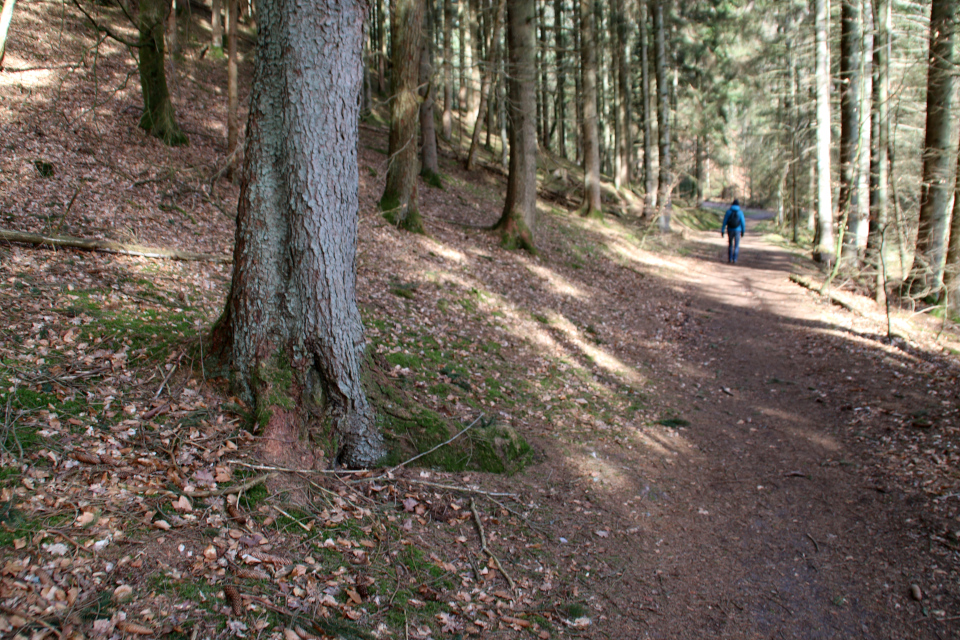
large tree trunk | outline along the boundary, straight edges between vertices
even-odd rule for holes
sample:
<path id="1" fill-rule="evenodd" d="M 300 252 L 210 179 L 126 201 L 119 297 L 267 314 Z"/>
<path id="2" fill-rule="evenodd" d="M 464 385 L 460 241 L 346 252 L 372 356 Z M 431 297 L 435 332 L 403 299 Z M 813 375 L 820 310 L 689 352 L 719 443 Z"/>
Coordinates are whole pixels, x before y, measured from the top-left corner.
<path id="1" fill-rule="evenodd" d="M 883 303 L 886 294 L 885 286 L 882 249 L 886 248 L 885 235 L 889 219 L 889 160 L 888 156 L 889 134 L 888 100 L 889 92 L 889 58 L 891 51 L 891 0 L 873 0 L 876 40 L 873 55 L 873 85 L 872 136 L 870 166 L 870 205 L 871 209 L 867 253 L 876 271 L 875 297 L 878 303 Z"/>
<path id="2" fill-rule="evenodd" d="M 619 83 L 618 107 L 620 128 L 620 134 L 617 152 L 619 160 L 616 181 L 617 188 L 625 187 L 631 183 L 633 172 L 632 162 L 633 156 L 632 152 L 634 133 L 632 113 L 632 99 L 631 76 L 629 61 L 628 34 L 629 21 L 625 6 L 625 0 L 617 0 L 616 10 L 617 32 L 617 76 Z"/>
<path id="3" fill-rule="evenodd" d="M 534 28 L 536 13 L 534 0 L 512 0 L 508 4 L 507 15 L 508 64 L 506 69 L 508 96 L 506 102 L 509 115 L 510 156 L 507 192 L 502 216 L 495 226 L 500 232 L 503 246 L 510 249 L 521 248 L 534 253 L 534 232 L 536 220 L 536 199 L 537 195 L 536 170 L 538 152 L 536 122 L 536 72 L 535 67 L 536 41 Z"/>
<path id="4" fill-rule="evenodd" d="M 839 165 L 840 183 L 838 199 L 838 212 L 840 219 L 841 231 L 844 235 L 842 254 L 845 261 L 856 262 L 857 247 L 852 218 L 858 214 L 858 154 L 860 146 L 860 125 L 859 100 L 860 78 L 861 16 L 860 0 L 841 0 L 840 84 L 840 150 Z"/>
<path id="5" fill-rule="evenodd" d="M 332 452 L 340 463 L 352 467 L 372 466 L 385 451 L 359 376 L 365 343 L 355 295 L 358 194 L 357 132 L 362 71 L 361 64 L 363 9 L 359 1 L 332 0 L 298 3 L 264 0 L 260 5 L 260 28 L 237 226 L 232 285 L 224 313 L 213 332 L 213 343 L 231 362 L 242 397 L 255 405 L 264 457 L 270 461 L 302 463 Z M 314 451 L 304 438 L 309 432 L 316 443 L 334 440 L 334 451 Z"/>
<path id="6" fill-rule="evenodd" d="M 489 105 L 491 88 L 493 84 L 498 63 L 496 54 L 499 50 L 498 44 L 500 37 L 500 31 L 506 4 L 506 0 L 498 0 L 496 15 L 494 21 L 490 43 L 487 48 L 488 53 L 486 66 L 482 78 L 478 116 L 472 136 L 465 168 L 469 171 L 475 170 L 479 151 L 481 130 L 480 124 L 485 117 Z"/>
<path id="7" fill-rule="evenodd" d="M 949 309 L 956 313 L 960 308 L 960 182 L 955 182 L 953 207 L 949 233 L 949 237 L 944 272 L 944 286 L 941 299 Z M 960 181 L 960 152 L 958 154 L 955 180 Z"/>
<path id="8" fill-rule="evenodd" d="M 669 80 L 667 76 L 667 63 L 665 26 L 663 0 L 651 0 L 656 41 L 656 79 L 658 100 L 659 166 L 658 189 L 658 216 L 661 230 L 669 231 L 672 208 L 671 196 L 672 188 L 670 124 Z"/>
<path id="9" fill-rule="evenodd" d="M 439 173 L 436 132 L 434 115 L 436 88 L 434 78 L 432 49 L 433 45 L 433 27 L 432 12 L 427 10 L 424 17 L 425 31 L 420 53 L 419 68 L 420 95 L 422 99 L 419 112 L 421 139 L 421 151 L 422 165 L 420 173 L 428 184 L 438 186 L 442 185 Z"/>
<path id="10" fill-rule="evenodd" d="M 239 165 L 237 156 L 239 151 L 239 116 L 238 71 L 238 36 L 239 0 L 227 0 L 228 24 L 228 106 L 227 120 L 228 140 L 227 148 L 228 160 L 227 175 L 232 181 L 235 177 L 235 170 Z"/>
<path id="11" fill-rule="evenodd" d="M 188 140 L 177 124 L 167 85 L 164 63 L 164 35 L 165 21 L 171 9 L 170 0 L 141 0 L 138 22 L 139 36 L 139 70 L 144 107 L 139 126 L 160 139 L 169 146 L 177 146 L 187 144 Z"/>
<path id="12" fill-rule="evenodd" d="M 643 160 L 644 202 L 645 212 L 656 205 L 656 187 L 653 164 L 652 122 L 653 118 L 650 83 L 648 33 L 647 0 L 638 0 L 640 13 L 639 24 L 639 31 L 641 62 L 641 79 L 643 138 Z"/>
<path id="13" fill-rule="evenodd" d="M 392 85 L 391 108 L 391 122 L 389 138 L 389 161 L 384 192 L 379 205 L 387 220 L 403 229 L 418 233 L 425 232 L 419 211 L 417 188 L 418 167 L 416 138 L 417 134 L 419 105 L 417 94 L 419 71 L 419 57 L 423 18 L 424 0 L 394 0 L 391 5 Z"/>
<path id="14" fill-rule="evenodd" d="M 602 217 L 600 173 L 600 161 L 597 96 L 597 63 L 594 0 L 580 0 L 580 34 L 582 77 L 582 107 L 583 111 L 582 132 L 584 183 L 584 194 L 581 215 L 591 217 Z"/>
<path id="15" fill-rule="evenodd" d="M 926 125 L 923 158 L 920 208 L 915 258 L 910 277 L 910 293 L 916 296 L 939 294 L 943 286 L 943 274 L 949 217 L 948 206 L 954 183 L 951 172 L 954 168 L 951 133 L 951 109 L 953 89 L 953 50 L 957 0 L 933 0 L 931 10 L 927 86 Z"/>
<path id="16" fill-rule="evenodd" d="M 852 219 L 851 230 L 856 243 L 858 263 L 864 257 L 869 231 L 870 203 L 869 198 L 870 154 L 872 139 L 872 90 L 873 78 L 872 71 L 875 28 L 873 22 L 870 0 L 859 0 L 861 4 L 862 26 L 862 43 L 859 90 L 859 135 L 860 143 L 858 153 L 858 207 Z"/>
<path id="17" fill-rule="evenodd" d="M 443 139 L 450 142 L 452 134 L 452 122 L 453 100 L 454 95 L 453 88 L 453 29 L 455 18 L 452 0 L 443 0 L 444 25 L 443 32 L 443 62 L 444 84 L 444 108 L 442 116 L 442 133 Z"/>
<path id="18" fill-rule="evenodd" d="M 834 244 L 830 148 L 831 144 L 830 115 L 830 68 L 827 25 L 828 17 L 828 0 L 815 0 L 816 77 L 815 81 L 816 89 L 817 169 L 817 226 L 815 243 L 813 254 L 815 260 L 831 264 L 834 259 Z"/>

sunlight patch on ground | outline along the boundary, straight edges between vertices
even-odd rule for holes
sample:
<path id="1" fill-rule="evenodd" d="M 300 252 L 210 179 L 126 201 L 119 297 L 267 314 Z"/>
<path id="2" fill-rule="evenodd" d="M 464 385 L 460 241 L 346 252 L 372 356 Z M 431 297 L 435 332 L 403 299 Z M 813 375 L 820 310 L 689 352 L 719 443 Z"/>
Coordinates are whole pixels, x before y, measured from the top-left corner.
<path id="1" fill-rule="evenodd" d="M 448 261 L 460 265 L 467 263 L 467 257 L 461 251 L 452 248 L 431 238 L 425 237 L 419 238 L 421 246 L 425 249 L 434 253 Z"/>
<path id="2" fill-rule="evenodd" d="M 607 351 L 583 339 L 577 327 L 563 316 L 557 313 L 552 313 L 549 318 L 550 325 L 562 332 L 566 339 L 594 362 L 598 366 L 610 373 L 617 376 L 632 386 L 638 387 L 642 385 L 644 381 L 634 368 L 626 364 L 621 360 Z"/>
<path id="3" fill-rule="evenodd" d="M 580 475 L 585 481 L 603 486 L 605 490 L 620 491 L 634 490 L 634 479 L 626 476 L 623 471 L 601 457 L 594 451 L 583 450 L 566 458 L 574 472 Z"/>
<path id="4" fill-rule="evenodd" d="M 562 276 L 550 269 L 531 263 L 527 260 L 526 268 L 545 282 L 546 286 L 554 293 L 558 295 L 572 297 L 585 301 L 588 297 L 581 289 Z"/>

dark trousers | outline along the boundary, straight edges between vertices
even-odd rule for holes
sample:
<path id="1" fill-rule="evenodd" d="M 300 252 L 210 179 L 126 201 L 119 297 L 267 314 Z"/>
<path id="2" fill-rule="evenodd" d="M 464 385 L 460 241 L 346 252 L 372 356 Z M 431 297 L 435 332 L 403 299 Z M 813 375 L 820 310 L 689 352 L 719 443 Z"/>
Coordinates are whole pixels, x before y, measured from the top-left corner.
<path id="1" fill-rule="evenodd" d="M 737 230 L 728 230 L 728 262 L 736 263 L 738 258 L 741 231 Z"/>

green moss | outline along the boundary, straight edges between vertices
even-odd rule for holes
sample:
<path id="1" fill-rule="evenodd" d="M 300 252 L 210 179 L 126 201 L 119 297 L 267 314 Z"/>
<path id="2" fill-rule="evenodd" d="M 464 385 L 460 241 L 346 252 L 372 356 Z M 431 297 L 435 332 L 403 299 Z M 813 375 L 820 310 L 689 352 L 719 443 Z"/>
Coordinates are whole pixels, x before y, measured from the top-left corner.
<path id="1" fill-rule="evenodd" d="M 422 369 L 423 365 L 422 360 L 419 356 L 411 353 L 397 352 L 395 353 L 387 354 L 385 358 L 387 362 L 394 366 L 398 365 L 404 368 L 415 369 Z"/>
<path id="2" fill-rule="evenodd" d="M 380 202 L 380 208 L 384 218 L 394 226 L 409 232 L 426 235 L 426 230 L 423 224 L 422 218 L 418 210 L 410 207 L 401 203 L 398 195 L 391 193 L 385 193 Z"/>
<path id="3" fill-rule="evenodd" d="M 442 177 L 440 174 L 425 168 L 423 168 L 420 174 L 426 184 L 434 188 L 443 189 L 445 188 Z"/>

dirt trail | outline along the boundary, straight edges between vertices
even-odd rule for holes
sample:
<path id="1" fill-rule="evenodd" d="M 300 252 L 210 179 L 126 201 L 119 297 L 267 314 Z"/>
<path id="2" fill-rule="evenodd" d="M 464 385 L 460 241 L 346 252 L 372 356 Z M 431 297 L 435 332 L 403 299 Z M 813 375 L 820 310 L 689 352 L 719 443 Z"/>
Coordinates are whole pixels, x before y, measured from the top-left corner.
<path id="1" fill-rule="evenodd" d="M 692 256 L 680 259 L 667 276 L 678 286 L 690 315 L 704 327 L 700 339 L 687 341 L 675 366 L 678 375 L 659 389 L 680 420 L 650 437 L 663 448 L 658 459 L 624 448 L 603 450 L 601 457 L 617 468 L 635 470 L 634 481 L 616 492 L 583 491 L 585 505 L 596 507 L 596 526 L 613 518 L 624 535 L 582 546 L 570 556 L 602 575 L 597 597 L 609 615 L 608 638 L 955 638 L 960 631 L 957 619 L 936 622 L 932 616 L 956 617 L 958 601 L 954 560 L 932 557 L 930 535 L 937 526 L 925 520 L 927 498 L 884 472 L 858 435 L 869 427 L 850 425 L 866 412 L 907 410 L 929 404 L 923 390 L 904 389 L 892 365 L 881 364 L 881 359 L 907 361 L 877 339 L 876 322 L 823 304 L 787 279 L 796 257 L 761 240 L 752 219 L 736 266 L 726 264 L 726 243 L 714 232 L 695 235 Z M 924 601 L 910 600 L 911 584 L 923 585 Z"/>

